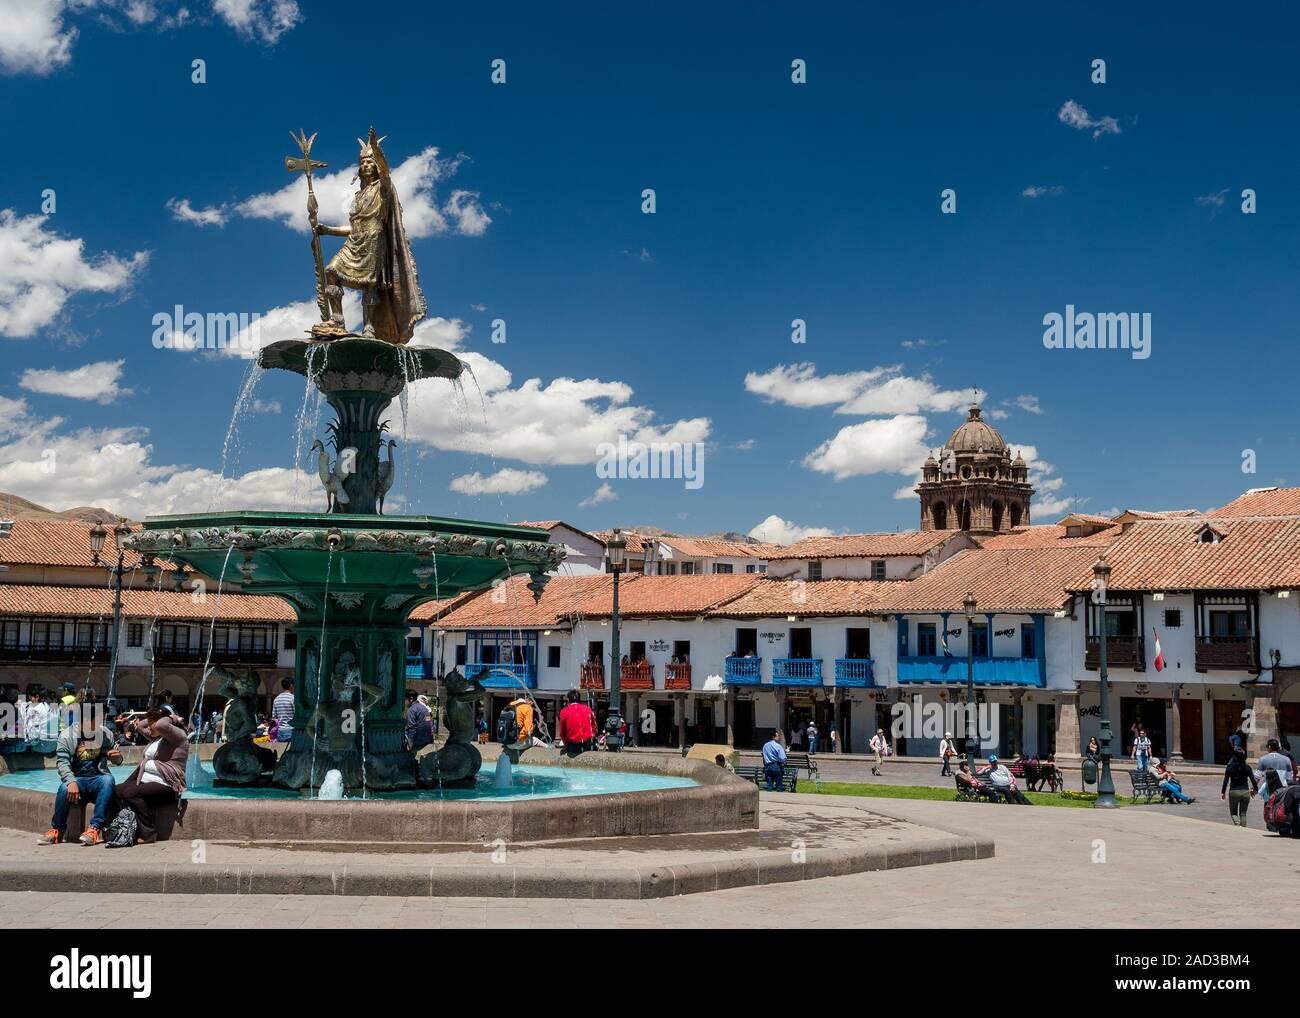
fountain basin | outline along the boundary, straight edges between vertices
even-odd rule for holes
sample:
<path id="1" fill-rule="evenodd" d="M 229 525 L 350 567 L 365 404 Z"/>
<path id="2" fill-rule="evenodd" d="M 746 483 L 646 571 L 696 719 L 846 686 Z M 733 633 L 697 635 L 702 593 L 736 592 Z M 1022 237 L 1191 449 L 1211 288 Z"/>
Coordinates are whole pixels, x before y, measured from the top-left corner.
<path id="1" fill-rule="evenodd" d="M 476 789 L 390 791 L 365 800 L 322 801 L 274 788 L 243 789 L 213 788 L 187 793 L 186 810 L 172 833 L 172 839 L 198 839 L 220 843 L 316 846 L 345 845 L 408 850 L 424 845 L 509 843 L 745 830 L 757 828 L 758 789 L 710 762 L 629 754 L 592 753 L 568 760 L 551 749 L 533 749 L 524 753 L 511 790 L 493 790 L 491 771 L 482 772 Z M 0 825 L 39 833 L 48 827 L 58 773 L 47 769 L 0 775 Z M 125 767 L 118 776 L 124 780 L 133 768 Z"/>

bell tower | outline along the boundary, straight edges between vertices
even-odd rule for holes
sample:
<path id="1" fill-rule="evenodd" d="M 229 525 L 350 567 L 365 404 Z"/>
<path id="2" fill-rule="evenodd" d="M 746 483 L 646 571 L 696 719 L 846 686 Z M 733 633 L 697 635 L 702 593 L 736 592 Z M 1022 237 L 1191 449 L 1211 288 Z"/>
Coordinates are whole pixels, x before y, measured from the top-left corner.
<path id="1" fill-rule="evenodd" d="M 958 530 L 978 534 L 1005 532 L 1030 525 L 1030 501 L 1034 490 L 1027 480 L 1027 466 L 1018 452 L 1014 457 L 999 432 L 982 419 L 981 408 L 975 403 L 968 409 L 968 419 L 955 430 L 937 456 L 929 455 L 924 463 L 922 480 L 916 489 L 920 500 L 921 530 Z"/>

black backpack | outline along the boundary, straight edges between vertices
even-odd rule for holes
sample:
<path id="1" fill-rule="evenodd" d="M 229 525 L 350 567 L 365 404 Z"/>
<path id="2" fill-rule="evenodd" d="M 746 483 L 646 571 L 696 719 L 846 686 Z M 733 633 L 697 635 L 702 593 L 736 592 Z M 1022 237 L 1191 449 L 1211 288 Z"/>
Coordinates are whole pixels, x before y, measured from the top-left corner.
<path id="1" fill-rule="evenodd" d="M 499 713 L 496 725 L 496 742 L 503 744 L 511 744 L 518 741 L 519 733 L 516 710 L 513 706 L 508 706 Z"/>

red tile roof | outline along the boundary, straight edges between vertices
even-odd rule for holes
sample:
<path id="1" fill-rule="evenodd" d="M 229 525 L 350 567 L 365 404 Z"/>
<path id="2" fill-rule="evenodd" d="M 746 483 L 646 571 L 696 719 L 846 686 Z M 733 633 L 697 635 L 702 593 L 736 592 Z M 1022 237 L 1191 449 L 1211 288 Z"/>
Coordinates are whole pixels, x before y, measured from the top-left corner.
<path id="1" fill-rule="evenodd" d="M 1134 523 L 1104 554 L 1111 568 L 1110 587 L 1116 590 L 1223 590 L 1300 588 L 1300 517 L 1252 518 L 1215 517 L 1212 521 L 1198 518 Z M 1091 588 L 1091 562 L 1069 587 L 1079 592 Z M 1204 543 L 1198 539 L 1208 527 L 1224 536 L 1215 543 Z"/>
<path id="2" fill-rule="evenodd" d="M 530 527 L 550 531 L 562 526 L 570 530 L 603 543 L 602 539 L 593 534 L 562 520 L 548 520 L 544 521 L 522 521 L 515 524 L 515 526 Z"/>
<path id="3" fill-rule="evenodd" d="M 1300 515 L 1300 486 L 1291 488 L 1268 488 L 1248 492 L 1219 508 L 1210 511 L 1206 515 L 1212 517 L 1249 516 L 1277 516 Z"/>
<path id="4" fill-rule="evenodd" d="M 583 614 L 582 608 L 590 599 L 609 599 L 608 591 L 612 589 L 613 575 L 555 576 L 546 584 L 539 602 L 535 602 L 532 592 L 528 588 L 529 576 L 514 576 L 497 587 L 468 595 L 443 616 L 429 624 L 440 629 L 475 629 L 546 628 L 566 626 L 573 616 Z M 620 591 L 621 596 L 637 579 L 624 576 Z"/>
<path id="5" fill-rule="evenodd" d="M 210 622 L 214 616 L 218 622 L 240 621 L 292 622 L 297 619 L 290 604 L 277 597 L 228 593 L 208 593 L 202 602 L 196 602 L 188 592 L 136 589 L 123 591 L 123 612 L 126 617 Z M 12 584 L 0 584 L 0 614 L 67 617 L 112 617 L 113 593 L 108 587 L 82 587 Z"/>
<path id="6" fill-rule="evenodd" d="M 624 530 L 622 535 L 626 542 L 626 554 L 641 555 L 645 550 L 645 537 L 635 532 Z M 603 543 L 607 543 L 613 536 L 613 530 L 600 530 L 590 532 L 592 536 Z"/>
<path id="7" fill-rule="evenodd" d="M 707 574 L 680 576 L 642 576 L 628 577 L 620 585 L 620 614 L 624 617 L 694 616 L 703 614 L 733 600 L 764 580 L 760 574 Z M 608 617 L 612 615 L 612 587 L 587 600 L 582 606 L 582 614 L 591 617 Z"/>
<path id="8" fill-rule="evenodd" d="M 1136 520 L 1156 520 L 1172 518 L 1201 516 L 1201 512 L 1196 509 L 1187 509 L 1156 511 L 1127 509 L 1111 518 L 1115 521 Z"/>
<path id="9" fill-rule="evenodd" d="M 801 616 L 850 616 L 863 615 L 872 610 L 884 599 L 896 593 L 907 581 L 885 581 L 837 579 L 813 581 L 762 579 L 748 592 L 709 612 L 710 616 L 723 618 Z"/>
<path id="10" fill-rule="evenodd" d="M 1008 549 L 1074 547 L 1105 547 L 1121 535 L 1121 527 L 1114 525 L 1084 536 L 1069 537 L 1065 526 L 1058 524 L 1032 526 L 1001 534 L 977 538 L 979 545 L 986 549 Z"/>
<path id="11" fill-rule="evenodd" d="M 680 537 L 665 535 L 659 539 L 661 544 L 667 545 L 682 556 L 690 558 L 751 558 L 759 560 L 765 560 L 770 557 L 770 553 L 781 550 L 781 546 L 777 545 L 706 538 Z"/>
<path id="12" fill-rule="evenodd" d="M 0 539 L 0 563 L 19 565 L 32 565 L 82 567 L 92 567 L 89 533 L 92 524 L 77 520 L 19 519 L 14 522 L 10 537 Z M 112 526 L 105 526 L 108 531 L 102 556 L 106 561 L 111 555 L 112 563 L 117 564 Z M 128 551 L 125 557 L 126 568 L 133 568 L 141 562 L 139 556 Z M 132 525 L 131 530 L 139 530 L 138 525 Z"/>
<path id="13" fill-rule="evenodd" d="M 408 620 L 413 624 L 428 624 L 436 618 L 441 618 L 458 606 L 475 596 L 476 592 L 467 592 L 455 597 L 429 601 L 417 606 L 410 614 Z"/>
<path id="14" fill-rule="evenodd" d="M 883 598 L 876 612 L 961 612 L 967 591 L 975 595 L 979 612 L 1008 612 L 1043 613 L 1060 609 L 1069 598 L 1067 587 L 1088 570 L 1098 557 L 1097 547 L 1075 545 L 1066 547 L 1018 547 L 999 549 L 974 549 L 960 552 L 921 577 L 898 586 L 895 596 Z"/>
<path id="15" fill-rule="evenodd" d="M 936 531 L 864 534 L 806 538 L 787 546 L 770 551 L 766 557 L 771 561 L 795 559 L 822 559 L 860 557 L 921 556 L 958 535 L 961 531 L 935 530 Z"/>

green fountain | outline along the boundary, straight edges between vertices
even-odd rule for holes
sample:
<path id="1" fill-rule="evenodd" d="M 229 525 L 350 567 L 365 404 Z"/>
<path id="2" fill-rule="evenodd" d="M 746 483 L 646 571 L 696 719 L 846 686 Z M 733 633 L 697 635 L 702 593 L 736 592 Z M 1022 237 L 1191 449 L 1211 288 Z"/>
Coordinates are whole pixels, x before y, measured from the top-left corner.
<path id="1" fill-rule="evenodd" d="M 423 602 L 485 588 L 502 576 L 528 574 L 535 598 L 564 555 L 542 530 L 426 516 L 383 516 L 384 497 L 394 482 L 393 440 L 386 438 L 385 413 L 409 383 L 459 377 L 464 366 L 451 352 L 408 344 L 426 308 L 401 220 L 401 206 L 373 128 L 360 153 L 360 184 L 346 228 L 318 225 L 310 172 L 325 165 L 310 159 L 311 139 L 297 137 L 303 157 L 285 160 L 289 169 L 306 173 L 321 320 L 304 339 L 277 342 L 259 350 L 259 365 L 299 373 L 324 396 L 336 418 L 328 427 L 332 458 L 321 440 L 314 443 L 326 505 L 324 514 L 246 511 L 150 517 L 129 542 L 141 555 L 164 557 L 210 577 L 238 576 L 243 591 L 286 598 L 297 612 L 294 737 L 275 765 L 255 753 L 250 732 L 234 738 L 214 762 L 217 784 L 237 785 L 268 783 L 294 790 L 318 788 L 329 771 L 338 769 L 347 788 L 387 791 L 472 783 L 481 761 L 458 744 L 453 769 L 436 753 L 417 760 L 404 745 L 405 644 L 411 611 Z M 348 332 L 342 315 L 342 287 L 362 291 L 362 332 Z M 321 235 L 345 236 L 345 245 L 326 267 L 320 249 Z M 453 743 L 469 743 L 465 733 L 451 732 Z"/>

